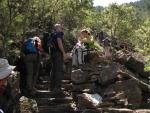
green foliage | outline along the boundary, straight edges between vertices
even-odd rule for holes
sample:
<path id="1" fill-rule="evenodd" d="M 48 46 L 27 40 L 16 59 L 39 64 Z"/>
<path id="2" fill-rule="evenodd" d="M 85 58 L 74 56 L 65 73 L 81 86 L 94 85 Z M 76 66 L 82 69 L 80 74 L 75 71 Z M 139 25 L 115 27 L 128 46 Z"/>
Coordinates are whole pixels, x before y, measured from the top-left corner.
<path id="1" fill-rule="evenodd" d="M 97 41 L 94 40 L 92 44 L 91 43 L 91 48 L 95 49 L 102 52 L 103 50 L 103 48 L 99 45 Z"/>
<path id="2" fill-rule="evenodd" d="M 132 43 L 136 47 L 138 51 L 143 53 L 146 54 L 150 53 L 150 28 L 149 30 L 150 22 L 150 18 L 149 11 L 150 1 L 148 0 L 142 0 L 140 1 L 135 3 L 118 5 L 119 4 L 112 4 L 104 9 L 100 8 L 100 10 L 97 10 L 97 8 L 95 8 L 95 15 L 92 17 L 94 21 L 93 25 L 96 30 L 101 31 L 105 31 L 109 36 L 118 38 L 121 40 L 128 41 Z M 139 9 L 142 9 L 140 13 Z M 138 4 L 138 5 L 135 4 L 139 3 Z M 145 6 L 146 8 L 143 7 Z"/>
<path id="3" fill-rule="evenodd" d="M 148 60 L 146 61 L 144 70 L 146 71 L 150 71 L 150 56 L 148 56 Z"/>
<path id="4" fill-rule="evenodd" d="M 135 40 L 134 42 L 136 43 L 137 48 L 143 49 L 145 53 L 149 54 L 150 52 L 150 27 L 149 29 L 150 23 L 150 19 L 145 19 L 147 20 L 143 20 L 145 21 L 140 25 L 139 30 L 138 28 L 135 32 L 135 37 L 136 35 Z"/>
<path id="5" fill-rule="evenodd" d="M 131 4 L 136 8 L 138 15 L 137 16 L 142 19 L 144 19 L 149 18 L 150 14 L 150 10 L 149 12 L 150 8 L 150 1 L 148 0 L 142 0 L 132 3 Z"/>
<path id="6" fill-rule="evenodd" d="M 118 5 L 119 4 L 112 4 L 109 6 L 104 8 L 100 6 L 96 7 L 93 7 L 93 0 L 0 0 L 0 50 L 3 50 L 2 55 L 6 55 L 10 47 L 8 42 L 11 42 L 8 40 L 12 40 L 18 43 L 22 37 L 22 35 L 28 30 L 34 28 L 38 28 L 42 31 L 47 31 L 51 32 L 54 23 L 60 22 L 64 24 L 67 35 L 66 34 L 67 39 L 72 40 L 73 37 L 78 37 L 78 32 L 73 32 L 79 30 L 85 27 L 91 28 L 95 32 L 103 31 L 111 37 L 115 37 L 126 41 L 132 42 L 138 50 L 146 54 L 150 53 L 150 11 L 149 13 L 150 7 L 150 0 L 141 0 L 134 3 Z"/>
<path id="7" fill-rule="evenodd" d="M 108 33 L 111 37 L 116 37 L 127 40 L 131 40 L 130 39 L 134 31 L 138 26 L 136 23 L 137 19 L 136 17 L 136 13 L 134 7 L 133 7 L 129 5 L 123 4 L 124 5 L 111 4 L 109 7 L 105 8 L 103 12 L 101 14 L 101 23 L 103 28 L 101 29 Z"/>

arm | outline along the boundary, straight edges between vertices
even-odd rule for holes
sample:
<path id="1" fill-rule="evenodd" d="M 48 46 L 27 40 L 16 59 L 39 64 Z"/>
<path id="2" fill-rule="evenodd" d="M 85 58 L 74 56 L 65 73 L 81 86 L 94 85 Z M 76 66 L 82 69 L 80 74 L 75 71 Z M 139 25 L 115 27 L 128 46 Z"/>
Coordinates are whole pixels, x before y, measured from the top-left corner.
<path id="1" fill-rule="evenodd" d="M 64 60 L 72 58 L 69 53 L 66 53 L 64 49 L 62 39 L 61 38 L 57 38 L 57 40 L 58 46 L 63 55 Z"/>
<path id="2" fill-rule="evenodd" d="M 65 55 L 66 54 L 63 46 L 62 39 L 61 38 L 57 38 L 57 40 L 58 46 L 63 55 L 64 57 Z"/>

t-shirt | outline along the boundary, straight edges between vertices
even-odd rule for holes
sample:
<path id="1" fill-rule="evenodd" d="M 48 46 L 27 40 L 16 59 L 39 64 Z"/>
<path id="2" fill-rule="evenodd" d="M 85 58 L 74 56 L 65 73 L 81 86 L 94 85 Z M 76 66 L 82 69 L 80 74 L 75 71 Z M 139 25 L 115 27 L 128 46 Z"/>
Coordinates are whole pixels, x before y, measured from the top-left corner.
<path id="1" fill-rule="evenodd" d="M 63 37 L 64 33 L 62 32 L 54 32 L 51 34 L 52 42 L 54 43 L 56 51 L 57 50 L 59 50 L 58 43 L 57 42 L 57 38 L 60 38 L 63 42 Z"/>

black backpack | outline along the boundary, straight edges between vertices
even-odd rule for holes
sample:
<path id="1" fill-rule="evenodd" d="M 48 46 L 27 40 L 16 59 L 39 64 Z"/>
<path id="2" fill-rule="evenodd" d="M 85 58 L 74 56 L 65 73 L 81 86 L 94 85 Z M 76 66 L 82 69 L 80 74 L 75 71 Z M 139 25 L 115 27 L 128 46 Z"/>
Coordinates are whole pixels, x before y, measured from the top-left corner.
<path id="1" fill-rule="evenodd" d="M 56 49 L 56 42 L 54 42 L 54 39 L 56 34 L 54 33 L 53 32 L 50 36 L 47 44 L 48 46 L 51 50 Z"/>
<path id="2" fill-rule="evenodd" d="M 43 48 L 46 53 L 49 53 L 48 45 L 49 39 L 50 41 L 50 36 L 48 32 L 44 32 L 43 34 L 42 45 Z"/>
<path id="3" fill-rule="evenodd" d="M 54 35 L 56 34 L 52 33 L 51 32 L 51 36 L 48 32 L 44 32 L 43 35 L 42 44 L 42 48 L 43 46 L 44 51 L 50 55 L 51 55 L 51 53 L 55 48 L 56 50 L 56 43 L 54 41 L 55 36 Z"/>

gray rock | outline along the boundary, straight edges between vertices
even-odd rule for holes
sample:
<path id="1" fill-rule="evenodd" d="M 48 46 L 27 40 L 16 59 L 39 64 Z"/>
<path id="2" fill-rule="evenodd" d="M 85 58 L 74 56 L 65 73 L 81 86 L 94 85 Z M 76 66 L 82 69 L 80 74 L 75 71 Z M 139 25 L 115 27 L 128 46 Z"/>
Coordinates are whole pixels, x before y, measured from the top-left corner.
<path id="1" fill-rule="evenodd" d="M 78 70 L 73 70 L 71 74 L 71 78 L 72 82 L 76 83 L 80 84 L 78 83 L 83 83 L 87 81 L 88 79 L 88 74 L 84 72 L 80 69 L 76 69 Z"/>

